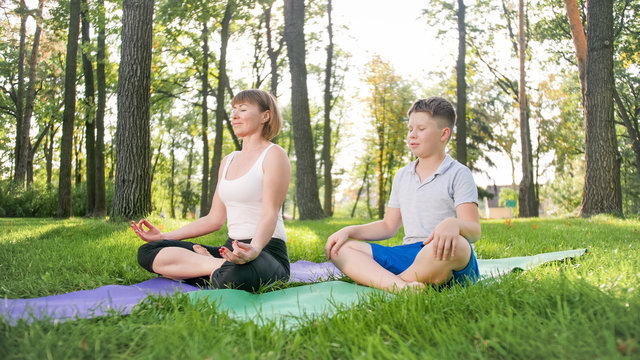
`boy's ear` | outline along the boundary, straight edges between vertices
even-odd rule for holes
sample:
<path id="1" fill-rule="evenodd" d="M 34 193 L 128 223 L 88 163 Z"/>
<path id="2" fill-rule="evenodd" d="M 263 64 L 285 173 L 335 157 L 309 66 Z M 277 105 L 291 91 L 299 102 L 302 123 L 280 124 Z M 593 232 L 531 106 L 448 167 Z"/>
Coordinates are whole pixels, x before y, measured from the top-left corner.
<path id="1" fill-rule="evenodd" d="M 443 141 L 445 142 L 449 140 L 451 136 L 451 129 L 448 127 L 446 127 L 442 129 L 441 141 Z"/>

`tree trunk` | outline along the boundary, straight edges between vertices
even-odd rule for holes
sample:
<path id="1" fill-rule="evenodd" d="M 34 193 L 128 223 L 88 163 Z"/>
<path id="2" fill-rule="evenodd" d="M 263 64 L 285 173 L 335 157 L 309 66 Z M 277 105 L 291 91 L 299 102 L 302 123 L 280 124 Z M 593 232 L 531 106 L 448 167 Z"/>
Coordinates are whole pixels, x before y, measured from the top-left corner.
<path id="1" fill-rule="evenodd" d="M 209 164 L 208 115 L 208 92 L 209 88 L 208 79 L 209 65 L 208 26 L 206 20 L 203 21 L 202 40 L 203 61 L 202 78 L 202 87 L 201 91 L 202 101 L 202 135 L 203 149 L 202 172 L 201 192 L 200 201 L 200 217 L 205 216 L 209 211 L 209 183 L 208 179 L 209 169 Z"/>
<path id="2" fill-rule="evenodd" d="M 327 6 L 328 24 L 327 28 L 328 32 L 329 44 L 327 47 L 327 56 L 325 72 L 324 110 L 324 118 L 323 141 L 322 157 L 324 168 L 324 212 L 325 216 L 329 217 L 333 215 L 333 194 L 332 167 L 331 144 L 332 146 L 331 135 L 332 131 L 331 124 L 332 91 L 331 86 L 333 51 L 332 11 L 332 1 L 328 0 Z"/>
<path id="3" fill-rule="evenodd" d="M 235 11 L 235 0 L 228 0 L 220 29 L 221 35 L 221 41 L 218 68 L 218 80 L 216 98 L 216 118 L 215 129 L 214 152 L 212 160 L 210 175 L 210 183 L 211 195 L 208 200 L 210 205 L 217 187 L 218 173 L 222 158 L 222 154 L 224 123 L 224 118 L 226 114 L 225 107 L 225 91 L 227 87 L 226 61 L 227 47 L 230 34 L 229 30 L 231 19 Z"/>
<path id="4" fill-rule="evenodd" d="M 324 215 L 319 199 L 312 133 L 311 129 L 307 87 L 307 72 L 305 60 L 304 20 L 305 0 L 285 0 L 285 36 L 290 67 L 292 83 L 291 89 L 292 93 L 291 100 L 295 151 L 296 155 L 296 197 L 300 215 L 300 219 L 321 219 Z"/>
<path id="5" fill-rule="evenodd" d="M 31 146 L 29 133 L 31 125 L 31 118 L 33 113 L 35 97 L 35 86 L 36 80 L 40 38 L 42 29 L 41 25 L 44 0 L 39 0 L 38 11 L 36 18 L 36 27 L 29 64 L 29 82 L 27 90 L 26 101 L 23 122 L 22 120 L 23 131 L 22 129 L 23 140 L 26 144 L 27 158 L 27 162 L 26 166 L 27 172 L 27 187 L 30 187 L 33 182 L 33 157 L 35 150 Z M 38 145 L 33 145 L 37 149 Z"/>
<path id="6" fill-rule="evenodd" d="M 384 128 L 378 128 L 378 158 L 377 162 L 378 170 L 378 218 L 381 219 L 384 217 L 385 211 L 385 200 L 386 200 L 384 184 L 384 170 L 385 148 L 385 133 Z"/>
<path id="7" fill-rule="evenodd" d="M 95 98 L 93 67 L 91 60 L 88 53 L 90 46 L 90 26 L 88 16 L 88 7 L 87 0 L 82 0 L 83 4 L 83 9 L 81 13 L 82 53 L 82 60 L 85 83 L 85 100 L 86 154 L 86 179 L 87 201 L 86 216 L 94 216 L 96 184 L 95 179 L 96 175 L 95 160 L 95 126 L 94 115 L 95 107 L 94 96 Z"/>
<path id="8" fill-rule="evenodd" d="M 74 135 L 74 144 L 75 144 L 74 148 L 75 154 L 74 153 L 75 165 L 75 187 L 80 186 L 82 182 L 82 156 L 81 158 L 82 152 L 81 153 L 84 142 L 84 138 L 83 135 Z"/>
<path id="9" fill-rule="evenodd" d="M 66 52 L 65 81 L 64 110 L 63 115 L 62 136 L 60 148 L 60 162 L 57 217 L 68 217 L 72 215 L 71 173 L 72 165 L 73 137 L 75 122 L 76 90 L 77 58 L 80 15 L 80 0 L 70 0 L 70 23 L 68 34 L 68 39 Z"/>
<path id="10" fill-rule="evenodd" d="M 169 182 L 170 198 L 170 214 L 171 218 L 176 218 L 175 209 L 175 174 L 176 170 L 175 161 L 175 149 L 176 143 L 174 134 L 170 134 L 171 138 L 170 162 L 171 163 L 170 168 L 170 178 Z"/>
<path id="11" fill-rule="evenodd" d="M 182 218 L 185 218 L 187 214 L 190 209 L 191 203 L 191 185 L 192 169 L 194 153 L 194 145 L 195 141 L 193 137 L 191 137 L 189 149 L 188 162 L 187 176 L 186 183 L 186 188 L 183 194 L 188 198 L 186 200 L 183 196 L 183 201 Z"/>
<path id="12" fill-rule="evenodd" d="M 614 99 L 617 105 L 619 115 L 622 120 L 624 125 L 627 130 L 631 143 L 631 148 L 634 153 L 635 159 L 636 173 L 640 175 L 640 133 L 637 127 L 638 120 L 632 121 L 629 115 L 630 114 L 625 107 L 618 93 L 614 87 Z M 640 112 L 636 110 L 635 113 L 637 117 Z"/>
<path id="13" fill-rule="evenodd" d="M 573 41 L 576 53 L 581 89 L 583 104 L 585 100 L 584 98 L 585 94 L 586 79 L 587 43 L 583 25 L 576 0 L 564 0 L 565 8 L 570 26 Z"/>
<path id="14" fill-rule="evenodd" d="M 526 91 L 525 49 L 526 51 L 525 24 L 524 0 L 519 0 L 519 20 L 518 43 L 520 70 L 519 93 L 520 127 L 522 152 L 522 167 L 523 177 L 520 184 L 519 191 L 519 217 L 538 217 L 538 207 L 535 195 L 535 191 L 533 175 L 533 166 L 532 149 L 529 122 L 528 99 Z"/>
<path id="15" fill-rule="evenodd" d="M 105 162 L 104 133 L 104 123 L 106 100 L 106 69 L 105 71 L 106 59 L 105 28 L 105 17 L 104 0 L 100 0 L 99 5 L 97 53 L 96 75 L 97 81 L 97 102 L 95 126 L 96 130 L 95 153 L 95 200 L 93 214 L 98 217 L 104 217 L 106 210 Z"/>
<path id="16" fill-rule="evenodd" d="M 151 210 L 150 135 L 150 116 L 149 109 L 151 64 L 152 50 L 153 0 L 124 0 L 122 20 L 122 45 L 118 87 L 118 106 L 116 148 L 116 174 L 113 205 L 111 213 L 113 217 L 136 218 L 146 216 Z"/>
<path id="17" fill-rule="evenodd" d="M 273 48 L 273 31 L 271 27 L 271 13 L 273 5 L 273 1 L 268 6 L 264 8 L 265 24 L 267 39 L 267 54 L 269 58 L 270 62 L 270 73 L 271 77 L 270 90 L 273 96 L 278 97 L 277 92 L 279 80 L 278 65 L 278 58 L 282 51 L 284 38 L 281 38 L 278 44 L 278 48 Z"/>
<path id="18" fill-rule="evenodd" d="M 14 181 L 18 186 L 23 187 L 25 182 L 26 170 L 28 135 L 24 133 L 25 128 L 24 121 L 24 106 L 25 90 L 24 67 L 24 63 L 26 55 L 26 34 L 27 8 L 24 0 L 21 0 L 19 9 L 21 20 L 18 65 L 18 87 L 16 101 L 16 109 L 15 113 L 16 121 L 16 136 L 15 159 L 15 166 Z"/>
<path id="19" fill-rule="evenodd" d="M 363 189 L 364 189 L 366 181 L 367 181 L 369 166 L 371 165 L 367 162 L 363 176 L 363 177 L 360 188 L 358 190 L 355 202 L 351 212 L 350 217 L 353 218 L 355 214 L 356 208 L 357 210 L 357 205 Z"/>
<path id="20" fill-rule="evenodd" d="M 467 101 L 466 90 L 467 86 L 466 81 L 466 33 L 465 14 L 466 8 L 463 0 L 458 0 L 458 12 L 457 16 L 459 37 L 458 46 L 458 56 L 456 68 L 457 78 L 457 100 L 456 139 L 456 155 L 457 161 L 465 165 L 467 164 L 467 148 L 466 139 L 467 135 L 466 120 L 466 107 Z"/>
<path id="21" fill-rule="evenodd" d="M 613 113 L 614 80 L 613 73 L 613 4 L 611 0 L 589 1 L 587 5 L 587 52 L 585 102 L 586 143 L 585 162 L 585 179 L 580 214 L 584 217 L 602 213 L 622 214 L 622 201 L 620 177 L 620 156 L 617 149 L 617 143 Z"/>
<path id="22" fill-rule="evenodd" d="M 53 120 L 49 125 L 51 128 L 47 143 L 45 147 L 46 149 L 46 159 L 47 185 L 49 189 L 52 185 L 53 159 L 53 155 L 55 135 L 59 127 L 53 128 Z"/>

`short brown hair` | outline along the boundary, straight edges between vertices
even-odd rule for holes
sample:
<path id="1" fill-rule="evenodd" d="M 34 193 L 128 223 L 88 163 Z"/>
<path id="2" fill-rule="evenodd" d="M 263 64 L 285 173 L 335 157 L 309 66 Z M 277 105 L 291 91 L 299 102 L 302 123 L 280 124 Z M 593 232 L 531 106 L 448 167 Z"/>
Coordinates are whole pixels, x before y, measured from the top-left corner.
<path id="1" fill-rule="evenodd" d="M 276 136 L 280 131 L 282 127 L 283 121 L 276 99 L 272 94 L 266 91 L 258 89 L 250 89 L 248 90 L 243 90 L 235 95 L 232 100 L 232 106 L 241 103 L 249 103 L 258 106 L 262 112 L 266 111 L 270 111 L 270 119 L 265 123 L 262 131 L 262 135 L 265 139 L 270 140 Z"/>
<path id="2" fill-rule="evenodd" d="M 436 96 L 417 100 L 413 103 L 407 114 L 409 116 L 415 112 L 425 112 L 430 114 L 434 118 L 444 120 L 444 127 L 449 127 L 452 133 L 456 122 L 456 113 L 452 104 L 445 98 Z"/>

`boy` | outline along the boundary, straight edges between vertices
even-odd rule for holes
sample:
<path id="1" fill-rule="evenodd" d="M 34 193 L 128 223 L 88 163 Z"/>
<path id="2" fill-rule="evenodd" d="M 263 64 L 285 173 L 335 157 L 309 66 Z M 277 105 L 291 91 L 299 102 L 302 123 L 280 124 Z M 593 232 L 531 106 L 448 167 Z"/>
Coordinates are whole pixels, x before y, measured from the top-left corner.
<path id="1" fill-rule="evenodd" d="M 394 176 L 387 212 L 382 220 L 362 225 L 346 227 L 329 236 L 325 248 L 326 256 L 342 271 L 357 283 L 393 292 L 408 287 L 423 287 L 427 284 L 438 285 L 443 284 L 473 282 L 479 277 L 476 256 L 470 243 L 477 241 L 481 234 L 477 204 L 477 189 L 470 170 L 446 154 L 445 150 L 455 123 L 455 110 L 450 102 L 440 96 L 416 100 L 408 112 L 409 120 L 407 142 L 417 159 L 399 170 Z M 376 241 L 390 238 L 399 230 L 400 224 L 404 226 L 405 235 L 403 245 L 391 247 L 356 240 Z"/>

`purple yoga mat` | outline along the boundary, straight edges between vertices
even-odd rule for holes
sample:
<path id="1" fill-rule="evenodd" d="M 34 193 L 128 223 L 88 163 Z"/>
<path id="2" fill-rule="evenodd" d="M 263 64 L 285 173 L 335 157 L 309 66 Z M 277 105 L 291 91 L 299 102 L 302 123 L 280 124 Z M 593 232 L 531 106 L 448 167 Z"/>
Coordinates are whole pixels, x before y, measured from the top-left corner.
<path id="1" fill-rule="evenodd" d="M 158 277 L 133 285 L 109 285 L 94 289 L 30 299 L 0 299 L 0 317 L 5 319 L 14 325 L 20 318 L 29 321 L 46 319 L 60 320 L 76 318 L 90 318 L 103 316 L 115 311 L 121 314 L 129 314 L 134 306 L 149 295 L 171 295 L 177 292 L 184 293 L 197 290 L 200 288 L 184 283 L 160 277 Z M 338 278 L 343 274 L 331 263 L 316 263 L 305 261 L 299 261 L 291 264 L 291 273 L 290 282 L 300 282 L 309 283 Z"/>

